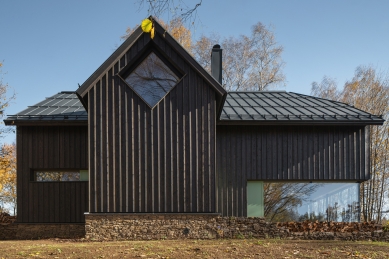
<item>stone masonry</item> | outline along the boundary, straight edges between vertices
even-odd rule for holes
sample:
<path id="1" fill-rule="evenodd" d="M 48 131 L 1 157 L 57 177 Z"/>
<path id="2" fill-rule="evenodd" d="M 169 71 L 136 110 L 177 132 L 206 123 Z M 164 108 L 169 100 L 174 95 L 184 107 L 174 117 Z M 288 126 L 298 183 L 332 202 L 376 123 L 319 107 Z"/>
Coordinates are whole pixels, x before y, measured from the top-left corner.
<path id="1" fill-rule="evenodd" d="M 338 240 L 370 240 L 389 241 L 389 232 L 382 232 L 382 226 L 372 223 L 352 223 L 357 226 L 353 228 L 346 228 L 351 223 L 340 223 L 328 222 L 328 224 L 322 223 L 321 228 L 304 228 L 300 227 L 296 228 L 296 225 L 305 223 L 294 223 L 294 228 L 290 227 L 286 224 L 272 223 L 266 222 L 264 218 L 226 217 L 221 217 L 217 214 L 171 214 L 86 214 L 86 234 L 85 238 L 88 240 L 146 240 L 169 239 L 204 239 L 227 238 L 266 238 L 299 239 Z"/>
<path id="2" fill-rule="evenodd" d="M 176 214 L 172 213 L 160 214 L 86 214 L 86 224 L 57 224 L 43 223 L 39 224 L 5 223 L 0 224 L 0 240 L 61 238 L 70 239 L 83 239 L 91 241 L 118 240 L 150 240 L 173 239 L 205 239 L 228 238 L 263 238 L 330 240 L 361 240 L 384 241 L 389 242 L 389 232 L 384 232 L 380 224 L 371 223 L 323 222 L 298 222 L 272 223 L 266 222 L 264 218 L 222 217 L 217 214 Z"/>

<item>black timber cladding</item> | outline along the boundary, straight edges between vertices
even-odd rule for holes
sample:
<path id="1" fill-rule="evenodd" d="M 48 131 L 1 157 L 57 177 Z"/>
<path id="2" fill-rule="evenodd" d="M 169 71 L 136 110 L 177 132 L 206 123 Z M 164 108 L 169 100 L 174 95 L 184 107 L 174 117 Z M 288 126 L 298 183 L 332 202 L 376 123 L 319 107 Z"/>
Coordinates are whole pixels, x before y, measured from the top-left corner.
<path id="1" fill-rule="evenodd" d="M 163 36 L 164 30 L 158 28 L 155 37 L 152 41 L 149 34 L 143 34 L 99 76 L 95 78 L 93 86 L 89 88 L 80 88 L 80 96 L 84 89 L 88 89 L 83 98 L 87 97 L 89 141 L 90 200 L 89 209 L 90 213 L 103 212 L 216 212 L 215 185 L 215 146 L 217 96 L 220 95 L 204 76 L 167 39 L 169 35 Z M 119 75 L 137 58 L 149 48 L 152 48 L 160 53 L 172 65 L 177 66 L 183 73 L 183 77 L 175 87 L 152 109 L 133 91 Z"/>
<path id="2" fill-rule="evenodd" d="M 226 99 L 218 124 L 234 125 L 251 124 L 258 124 L 262 125 L 267 124 L 306 124 L 310 125 L 315 124 L 324 124 L 328 125 L 332 124 L 367 125 L 382 125 L 384 121 L 383 117 L 370 114 L 347 104 L 306 95 L 282 91 L 262 91 L 260 92 L 229 92 Z"/>
<path id="3" fill-rule="evenodd" d="M 64 91 L 47 98 L 34 105 L 30 106 L 26 109 L 14 115 L 9 115 L 5 121 L 6 126 L 15 124 L 20 125 L 34 125 L 41 124 L 52 125 L 56 123 L 63 124 L 82 124 L 86 125 L 88 116 L 86 111 L 79 100 L 77 96 L 74 92 Z"/>
<path id="4" fill-rule="evenodd" d="M 226 91 L 218 81 L 211 75 L 194 59 L 192 55 L 187 52 L 161 25 L 150 16 L 149 19 L 153 21 L 153 25 L 155 30 L 155 34 L 160 34 L 165 41 L 176 53 L 172 55 L 178 55 L 188 63 L 196 73 L 198 73 L 203 79 L 215 92 L 216 106 L 218 117 L 222 110 L 224 101 L 226 97 Z M 120 61 L 123 57 L 123 53 L 128 53 L 130 48 L 134 48 L 138 41 L 141 37 L 150 36 L 151 34 L 143 33 L 141 27 L 139 26 L 97 70 L 78 88 L 76 92 L 86 109 L 88 105 L 87 95 L 90 89 L 99 81 L 102 74 L 106 74 L 111 69 L 112 65 Z M 159 49 L 165 54 L 170 55 L 163 49 Z M 140 53 L 143 52 L 139 48 Z M 128 59 L 127 62 L 131 62 Z M 147 38 L 150 40 L 150 37 Z"/>
<path id="5" fill-rule="evenodd" d="M 41 170 L 56 170 L 67 169 L 71 170 L 88 169 L 87 130 L 87 126 L 17 126 L 17 222 L 24 223 L 46 223 L 55 222 L 70 223 L 85 222 L 84 213 L 88 208 L 88 182 L 36 182 L 30 181 L 30 176 L 34 169 Z"/>
<path id="6" fill-rule="evenodd" d="M 247 216 L 247 209 L 246 186 L 247 180 L 278 181 L 294 181 L 298 182 L 317 181 L 360 182 L 370 179 L 369 162 L 369 146 L 368 127 L 362 126 L 325 126 L 319 125 L 315 126 L 281 125 L 248 125 L 242 126 L 228 125 L 217 125 L 217 192 L 218 212 L 225 216 Z"/>

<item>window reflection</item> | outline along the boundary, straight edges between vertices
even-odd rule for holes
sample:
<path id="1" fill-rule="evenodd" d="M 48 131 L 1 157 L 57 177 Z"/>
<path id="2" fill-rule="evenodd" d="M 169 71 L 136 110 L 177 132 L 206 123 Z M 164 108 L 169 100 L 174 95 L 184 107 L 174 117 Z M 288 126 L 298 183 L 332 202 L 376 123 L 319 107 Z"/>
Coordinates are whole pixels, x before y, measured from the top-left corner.
<path id="1" fill-rule="evenodd" d="M 359 183 L 266 183 L 264 186 L 264 216 L 270 221 L 305 221 L 303 220 L 317 221 L 358 222 L 360 219 L 359 194 Z"/>
<path id="2" fill-rule="evenodd" d="M 137 93 L 139 95 L 148 103 L 150 107 L 154 107 L 175 85 L 179 79 L 176 75 L 156 54 L 152 52 L 146 58 L 125 80 Z"/>
<path id="3" fill-rule="evenodd" d="M 35 171 L 34 174 L 34 181 L 43 182 L 50 182 L 54 181 L 56 182 L 61 181 L 59 182 L 66 181 L 80 181 L 80 172 L 76 171 Z"/>

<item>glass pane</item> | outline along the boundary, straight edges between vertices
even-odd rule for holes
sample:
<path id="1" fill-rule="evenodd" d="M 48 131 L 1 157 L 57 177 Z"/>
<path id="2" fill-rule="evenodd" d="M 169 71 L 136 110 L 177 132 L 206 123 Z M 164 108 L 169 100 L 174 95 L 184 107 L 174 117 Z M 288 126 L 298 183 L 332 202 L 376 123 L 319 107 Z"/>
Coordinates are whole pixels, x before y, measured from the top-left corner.
<path id="1" fill-rule="evenodd" d="M 88 181 L 89 179 L 89 174 L 88 170 L 80 170 L 80 181 Z"/>
<path id="2" fill-rule="evenodd" d="M 263 182 L 261 181 L 248 181 L 247 184 L 247 216 L 250 217 L 263 217 L 264 212 L 264 208 L 263 187 Z"/>
<path id="3" fill-rule="evenodd" d="M 35 171 L 35 181 L 43 182 L 48 181 L 80 181 L 80 172 L 76 172 L 56 171 Z"/>
<path id="4" fill-rule="evenodd" d="M 141 97 L 148 103 L 150 107 L 154 107 L 170 90 L 174 87 L 178 80 L 178 78 L 175 74 L 155 53 L 150 53 L 147 57 L 125 80 L 134 90 Z"/>
<path id="5" fill-rule="evenodd" d="M 289 221 L 305 221 L 303 220 L 317 221 L 358 222 L 360 218 L 359 191 L 359 183 L 266 183 L 264 186 L 264 213 L 266 218 L 270 221 L 276 222 Z"/>

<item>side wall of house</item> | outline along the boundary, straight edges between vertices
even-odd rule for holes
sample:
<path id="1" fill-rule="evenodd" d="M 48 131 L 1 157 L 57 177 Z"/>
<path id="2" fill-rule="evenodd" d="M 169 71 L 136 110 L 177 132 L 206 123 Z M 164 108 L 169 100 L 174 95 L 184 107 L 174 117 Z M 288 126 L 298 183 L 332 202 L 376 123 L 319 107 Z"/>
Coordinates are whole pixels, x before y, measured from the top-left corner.
<path id="1" fill-rule="evenodd" d="M 369 170 L 368 141 L 364 127 L 318 126 L 217 126 L 217 190 L 218 212 L 225 216 L 247 216 L 246 184 L 248 180 L 279 181 L 287 180 L 300 181 L 363 181 L 370 178 Z"/>
<path id="2" fill-rule="evenodd" d="M 90 200 L 89 209 L 90 213 L 109 212 L 215 212 L 215 134 L 216 128 L 215 93 L 196 71 L 157 33 L 152 44 L 169 62 L 183 71 L 184 76 L 166 97 L 151 110 L 138 96 L 117 74 L 131 61 L 138 57 L 141 52 L 151 44 L 149 34 L 143 34 L 135 43 L 95 84 L 88 93 L 90 176 Z"/>
<path id="3" fill-rule="evenodd" d="M 87 158 L 88 158 L 87 149 L 87 126 L 17 126 L 17 222 L 23 223 L 52 222 L 59 222 L 63 223 L 72 222 L 85 222 L 84 213 L 87 209 L 88 194 L 87 189 L 88 182 L 35 182 L 30 180 L 34 169 L 48 170 L 71 169 L 88 169 Z"/>

